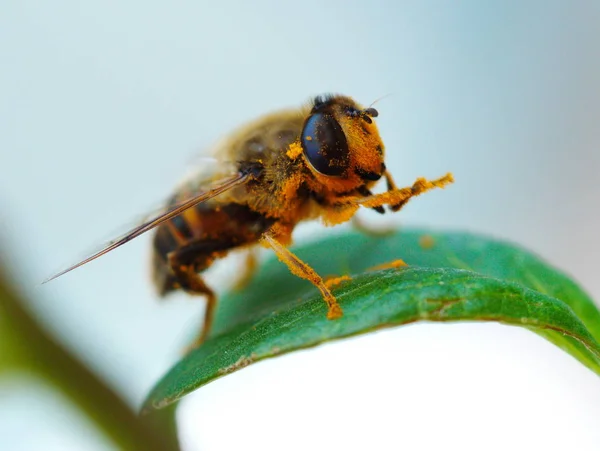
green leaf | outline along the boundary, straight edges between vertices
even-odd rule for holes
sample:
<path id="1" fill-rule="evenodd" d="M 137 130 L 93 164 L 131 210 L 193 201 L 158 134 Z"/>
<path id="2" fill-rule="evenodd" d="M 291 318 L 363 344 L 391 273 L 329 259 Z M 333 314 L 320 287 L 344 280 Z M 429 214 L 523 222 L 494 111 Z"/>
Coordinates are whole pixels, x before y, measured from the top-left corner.
<path id="1" fill-rule="evenodd" d="M 145 404 L 147 410 L 162 408 L 201 386 L 259 360 L 331 340 L 421 320 L 438 321 L 495 321 L 529 328 L 567 351 L 600 375 L 600 313 L 590 298 L 570 279 L 535 256 L 513 245 L 483 237 L 461 233 L 429 233 L 417 230 L 403 230 L 388 236 L 374 237 L 355 233 L 332 237 L 294 249 L 295 253 L 324 276 L 352 274 L 352 280 L 340 285 L 333 290 L 344 310 L 344 317 L 334 321 L 325 319 L 326 307 L 318 293 L 308 282 L 290 275 L 286 266 L 273 258 L 265 264 L 251 283 L 242 291 L 225 296 L 221 301 L 211 337 L 203 345 L 186 356 L 170 370 L 151 392 Z M 410 266 L 404 268 L 367 271 L 371 267 L 400 258 Z"/>

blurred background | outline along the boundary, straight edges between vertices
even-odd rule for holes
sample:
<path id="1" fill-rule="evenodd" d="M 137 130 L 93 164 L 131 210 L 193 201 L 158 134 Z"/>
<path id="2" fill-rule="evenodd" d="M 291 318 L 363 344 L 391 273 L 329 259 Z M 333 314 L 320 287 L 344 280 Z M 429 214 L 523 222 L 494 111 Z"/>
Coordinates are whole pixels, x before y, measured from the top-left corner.
<path id="1" fill-rule="evenodd" d="M 0 239 L 6 268 L 47 328 L 137 408 L 153 384 L 178 358 L 200 323 L 204 302 L 179 294 L 160 304 L 149 283 L 149 236 L 145 236 L 87 266 L 44 286 L 39 281 L 94 248 L 166 197 L 197 154 L 240 123 L 274 109 L 298 105 L 314 94 L 333 91 L 348 94 L 364 104 L 391 93 L 378 103 L 380 131 L 387 147 L 388 165 L 400 185 L 411 184 L 417 176 L 438 177 L 451 170 L 458 181 L 449 188 L 422 196 L 393 218 L 363 213 L 363 218 L 376 224 L 420 225 L 484 233 L 523 244 L 572 276 L 599 301 L 600 157 L 600 3 L 593 1 L 341 1 L 99 2 L 7 0 L 0 7 Z M 420 324 L 346 340 L 259 363 L 207 386 L 186 398 L 177 413 L 184 450 L 267 449 L 482 449 L 564 449 L 593 450 L 600 441 L 600 385 L 598 377 L 564 352 L 524 329 L 491 324 Z M 0 378 L 0 438 L 6 450 L 105 450 L 116 449 L 70 403 L 37 379 L 11 373 Z M 298 241 L 333 231 L 311 225 L 298 229 Z M 221 264 L 208 280 L 219 287 L 229 266 Z"/>

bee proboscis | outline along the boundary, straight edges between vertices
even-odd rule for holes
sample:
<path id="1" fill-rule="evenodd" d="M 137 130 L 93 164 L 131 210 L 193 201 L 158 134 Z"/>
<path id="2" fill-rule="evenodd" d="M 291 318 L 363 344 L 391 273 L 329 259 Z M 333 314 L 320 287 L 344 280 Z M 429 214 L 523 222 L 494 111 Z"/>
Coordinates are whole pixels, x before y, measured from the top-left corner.
<path id="1" fill-rule="evenodd" d="M 336 225 L 350 220 L 362 205 L 384 214 L 386 205 L 391 211 L 398 211 L 413 197 L 431 189 L 445 186 L 454 180 L 451 174 L 432 181 L 420 178 L 410 187 L 398 189 L 384 163 L 384 146 L 374 120 L 379 114 L 373 107 L 364 108 L 349 97 L 340 94 L 315 97 L 311 103 L 299 108 L 280 111 L 262 117 L 240 128 L 213 149 L 213 166 L 202 168 L 178 187 L 163 211 L 108 244 L 98 252 L 49 278 L 45 282 L 52 280 L 109 252 L 154 228 L 152 264 L 153 281 L 159 294 L 164 295 L 177 289 L 206 296 L 207 304 L 202 331 L 195 343 L 200 344 L 210 331 L 217 300 L 213 290 L 206 285 L 201 275 L 216 259 L 223 257 L 233 250 L 261 244 L 272 249 L 292 273 L 313 283 L 320 291 L 327 306 L 327 319 L 342 317 L 342 309 L 322 278 L 288 249 L 295 226 L 302 221 L 320 219 L 325 225 Z M 381 177 L 386 180 L 387 191 L 374 195 L 370 190 Z"/>

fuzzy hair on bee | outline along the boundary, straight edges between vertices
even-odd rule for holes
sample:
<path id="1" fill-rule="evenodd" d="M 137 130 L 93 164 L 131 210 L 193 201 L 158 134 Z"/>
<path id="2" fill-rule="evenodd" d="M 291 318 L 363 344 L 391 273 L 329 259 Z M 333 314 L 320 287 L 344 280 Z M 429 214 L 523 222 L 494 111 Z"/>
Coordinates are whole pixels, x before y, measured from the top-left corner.
<path id="1" fill-rule="evenodd" d="M 311 102 L 300 107 L 278 111 L 256 119 L 222 138 L 207 156 L 206 164 L 179 184 L 162 211 L 110 243 L 89 257 L 71 266 L 46 280 L 52 280 L 109 252 L 152 229 L 152 278 L 157 291 L 162 296 L 177 290 L 205 297 L 207 306 L 202 329 L 194 345 L 200 345 L 209 335 L 217 303 L 216 295 L 203 279 L 202 272 L 233 250 L 263 246 L 271 249 L 293 274 L 307 280 L 319 289 L 326 305 L 328 318 L 332 320 L 342 317 L 342 308 L 331 291 L 331 287 L 308 265 L 289 250 L 294 228 L 303 221 L 318 220 L 328 226 L 344 223 L 352 218 L 361 206 L 383 213 L 400 210 L 410 199 L 434 188 L 442 188 L 454 181 L 451 173 L 432 181 L 420 178 L 409 187 L 398 188 L 385 164 L 385 148 L 375 121 L 379 114 L 373 106 L 365 108 L 348 96 L 330 94 L 314 97 Z M 374 195 L 371 190 L 382 177 L 386 183 L 386 191 Z M 245 279 L 249 278 L 257 263 L 249 258 Z"/>

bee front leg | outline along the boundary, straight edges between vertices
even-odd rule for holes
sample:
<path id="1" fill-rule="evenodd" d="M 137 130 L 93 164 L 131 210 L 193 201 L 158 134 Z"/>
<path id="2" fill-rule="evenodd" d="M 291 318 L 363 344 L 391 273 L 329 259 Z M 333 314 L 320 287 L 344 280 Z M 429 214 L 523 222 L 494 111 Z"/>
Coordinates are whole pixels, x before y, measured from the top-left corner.
<path id="1" fill-rule="evenodd" d="M 319 289 L 328 308 L 327 317 L 330 320 L 340 318 L 343 314 L 341 307 L 321 277 L 309 266 L 301 260 L 284 246 L 281 242 L 276 239 L 273 233 L 270 231 L 263 234 L 261 238 L 261 242 L 270 247 L 281 261 L 287 265 L 289 270 L 295 275 L 309 281 Z"/>
<path id="2" fill-rule="evenodd" d="M 398 211 L 412 198 L 431 190 L 435 188 L 443 188 L 454 181 L 453 175 L 449 173 L 438 179 L 430 181 L 424 178 L 418 178 L 411 187 L 397 188 L 390 174 L 386 171 L 385 175 L 388 186 L 388 191 L 378 194 L 354 200 L 354 202 L 366 207 L 374 208 L 380 206 L 389 205 L 392 211 Z"/>
<path id="3" fill-rule="evenodd" d="M 190 294 L 206 296 L 206 308 L 200 335 L 194 341 L 189 349 L 191 350 L 197 347 L 204 342 L 210 331 L 217 303 L 217 297 L 213 290 L 208 287 L 196 270 L 195 265 L 188 262 L 186 257 L 188 249 L 182 248 L 181 250 L 172 252 L 168 255 L 168 263 L 179 287 Z"/>

